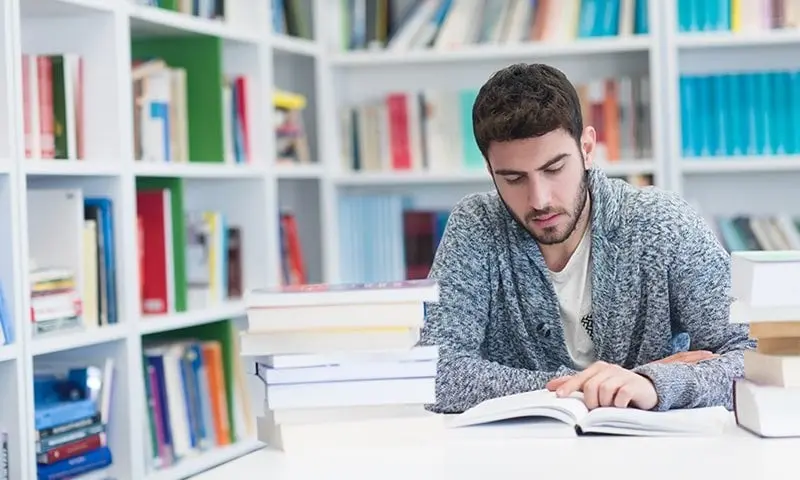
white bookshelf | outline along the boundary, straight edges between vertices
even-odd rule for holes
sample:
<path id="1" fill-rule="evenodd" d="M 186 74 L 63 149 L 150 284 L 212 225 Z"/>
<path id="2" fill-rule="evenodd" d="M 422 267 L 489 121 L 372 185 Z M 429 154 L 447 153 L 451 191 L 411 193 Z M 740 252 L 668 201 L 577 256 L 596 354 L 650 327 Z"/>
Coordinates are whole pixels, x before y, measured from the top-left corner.
<path id="1" fill-rule="evenodd" d="M 290 208 L 296 213 L 310 282 L 340 280 L 337 200 L 344 194 L 371 192 L 402 192 L 414 197 L 416 205 L 447 209 L 465 194 L 494 187 L 485 171 L 442 173 L 351 173 L 341 168 L 338 110 L 342 105 L 398 89 L 479 87 L 492 72 L 518 61 L 542 61 L 562 69 L 574 82 L 628 74 L 649 73 L 653 154 L 650 160 L 624 161 L 603 167 L 613 176 L 651 174 L 658 187 L 680 191 L 706 211 L 719 214 L 739 210 L 772 212 L 779 205 L 800 214 L 795 192 L 800 176 L 800 159 L 793 157 L 681 160 L 677 80 L 681 72 L 728 70 L 739 67 L 800 67 L 800 30 L 743 36 L 731 34 L 677 35 L 675 27 L 675 0 L 650 2 L 650 35 L 557 43 L 467 48 L 450 52 L 385 53 L 380 51 L 336 52 L 327 43 L 340 1 L 306 0 L 316 41 L 270 34 L 270 0 L 227 0 L 229 19 L 225 24 L 134 5 L 127 0 L 6 0 L 0 8 L 3 30 L 0 66 L 5 73 L 0 104 L 0 228 L 5 233 L 0 248 L 0 280 L 15 320 L 16 344 L 0 347 L 0 384 L 5 385 L 0 424 L 10 435 L 11 478 L 36 478 L 31 372 L 37 360 L 45 358 L 76 358 L 97 353 L 117 360 L 109 439 L 115 461 L 107 473 L 120 479 L 181 479 L 261 447 L 255 438 L 204 454 L 162 471 L 145 472 L 147 428 L 141 353 L 143 336 L 244 316 L 244 304 L 235 300 L 197 311 L 145 318 L 139 313 L 135 183 L 137 177 L 183 178 L 186 205 L 220 210 L 243 230 L 244 289 L 280 282 L 279 208 Z M 130 70 L 130 39 L 155 35 L 205 35 L 222 39 L 225 73 L 245 73 L 252 78 L 249 106 L 253 159 L 249 165 L 177 164 L 138 163 L 133 158 Z M 32 337 L 28 317 L 28 214 L 26 190 L 39 186 L 68 187 L 110 196 L 114 202 L 118 294 L 120 323 L 91 331 Z M 86 161 L 25 160 L 23 146 L 20 54 L 71 50 L 81 52 L 86 60 Z M 314 164 L 297 166 L 275 165 L 271 99 L 273 86 L 304 94 L 308 101 L 304 116 Z"/>
<path id="2" fill-rule="evenodd" d="M 0 380 L 4 386 L 0 423 L 9 434 L 11 479 L 36 479 L 32 376 L 36 361 L 108 356 L 116 361 L 108 439 L 114 460 L 110 467 L 85 478 L 152 479 L 175 479 L 187 477 L 262 447 L 254 438 L 245 438 L 230 446 L 213 450 L 159 471 L 146 471 L 148 427 L 146 417 L 141 353 L 143 336 L 228 319 L 241 320 L 245 311 L 242 301 L 228 301 L 201 310 L 146 317 L 139 312 L 135 182 L 138 177 L 182 178 L 185 207 L 221 210 L 229 222 L 241 226 L 243 238 L 244 289 L 278 283 L 280 258 L 276 210 L 278 186 L 285 176 L 293 181 L 322 180 L 321 169 L 283 172 L 273 166 L 274 139 L 263 132 L 272 131 L 271 91 L 282 58 L 300 57 L 313 60 L 319 55 L 313 42 L 272 36 L 262 25 L 268 25 L 269 1 L 255 7 L 251 0 L 227 0 L 225 23 L 134 5 L 127 0 L 8 0 L 0 8 L 3 30 L 0 64 L 5 75 L 0 97 L 0 127 L 0 203 L 4 244 L 0 250 L 0 279 L 15 321 L 16 343 L 0 347 Z M 194 34 L 222 39 L 223 73 L 247 74 L 251 80 L 248 109 L 253 151 L 250 164 L 163 164 L 135 162 L 133 155 L 130 68 L 132 39 L 154 36 L 188 36 Z M 101 194 L 112 198 L 114 207 L 119 323 L 90 330 L 33 336 L 28 320 L 28 211 L 25 190 L 38 187 L 77 188 L 88 194 Z M 27 160 L 24 155 L 21 54 L 80 52 L 85 62 L 85 160 Z M 292 77 L 283 77 L 284 83 L 293 83 Z"/>
<path id="3" fill-rule="evenodd" d="M 766 215 L 784 213 L 800 215 L 796 186 L 800 178 L 800 156 L 786 155 L 684 158 L 681 149 L 681 122 L 679 92 L 680 75 L 796 69 L 800 68 L 800 58 L 795 53 L 800 47 L 800 29 L 779 29 L 751 32 L 702 32 L 680 33 L 677 27 L 677 2 L 673 0 L 660 4 L 660 15 L 665 25 L 663 43 L 664 92 L 668 123 L 668 169 L 671 178 L 669 185 L 702 210 L 710 221 L 715 215 Z"/>

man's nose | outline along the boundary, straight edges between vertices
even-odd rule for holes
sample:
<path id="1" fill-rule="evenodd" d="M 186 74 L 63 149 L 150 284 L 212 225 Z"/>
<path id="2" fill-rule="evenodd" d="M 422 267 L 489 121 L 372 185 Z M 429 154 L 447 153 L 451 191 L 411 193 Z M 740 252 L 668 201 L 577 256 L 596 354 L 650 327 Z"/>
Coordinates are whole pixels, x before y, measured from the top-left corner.
<path id="1" fill-rule="evenodd" d="M 550 193 L 548 188 L 542 183 L 533 178 L 529 181 L 528 188 L 528 206 L 535 210 L 544 210 L 550 204 Z"/>

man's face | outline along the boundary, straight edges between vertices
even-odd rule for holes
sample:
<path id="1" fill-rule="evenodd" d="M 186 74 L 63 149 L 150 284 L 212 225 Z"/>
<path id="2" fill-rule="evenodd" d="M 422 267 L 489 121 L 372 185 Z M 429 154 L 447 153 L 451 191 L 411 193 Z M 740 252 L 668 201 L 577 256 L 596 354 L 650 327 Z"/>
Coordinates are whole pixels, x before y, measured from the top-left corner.
<path id="1" fill-rule="evenodd" d="M 590 165 L 590 155 L 584 155 L 571 136 L 565 130 L 559 129 L 539 137 L 505 142 L 493 142 L 488 149 L 489 163 L 498 192 L 505 204 L 517 220 L 526 227 L 536 241 L 543 245 L 553 245 L 566 241 L 575 229 L 587 200 L 587 181 L 585 169 Z M 591 152 L 593 136 L 591 131 L 583 135 L 582 144 Z"/>

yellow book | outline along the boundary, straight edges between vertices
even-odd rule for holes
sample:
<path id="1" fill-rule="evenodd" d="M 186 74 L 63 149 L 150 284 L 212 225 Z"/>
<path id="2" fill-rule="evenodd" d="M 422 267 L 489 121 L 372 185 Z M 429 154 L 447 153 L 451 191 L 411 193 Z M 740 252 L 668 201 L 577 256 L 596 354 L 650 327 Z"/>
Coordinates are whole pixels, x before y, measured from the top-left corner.
<path id="1" fill-rule="evenodd" d="M 735 33 L 741 31 L 741 2 L 744 0 L 731 0 L 731 31 Z"/>
<path id="2" fill-rule="evenodd" d="M 304 108 L 306 104 L 306 100 L 305 96 L 287 91 L 275 90 L 273 94 L 273 102 L 274 106 L 290 110 L 299 110 Z"/>

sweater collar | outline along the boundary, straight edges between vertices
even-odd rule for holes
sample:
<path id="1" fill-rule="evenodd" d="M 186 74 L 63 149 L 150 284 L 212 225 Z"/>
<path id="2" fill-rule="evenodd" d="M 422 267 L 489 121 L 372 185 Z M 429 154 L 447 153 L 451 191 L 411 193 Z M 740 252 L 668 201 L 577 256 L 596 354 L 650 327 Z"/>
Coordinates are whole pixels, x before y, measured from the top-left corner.
<path id="1" fill-rule="evenodd" d="M 621 204 L 622 193 L 619 186 L 614 182 L 623 182 L 609 179 L 602 170 L 594 167 L 588 170 L 588 189 L 592 199 L 591 224 L 593 237 L 601 237 L 609 240 L 613 239 L 623 220 Z"/>

